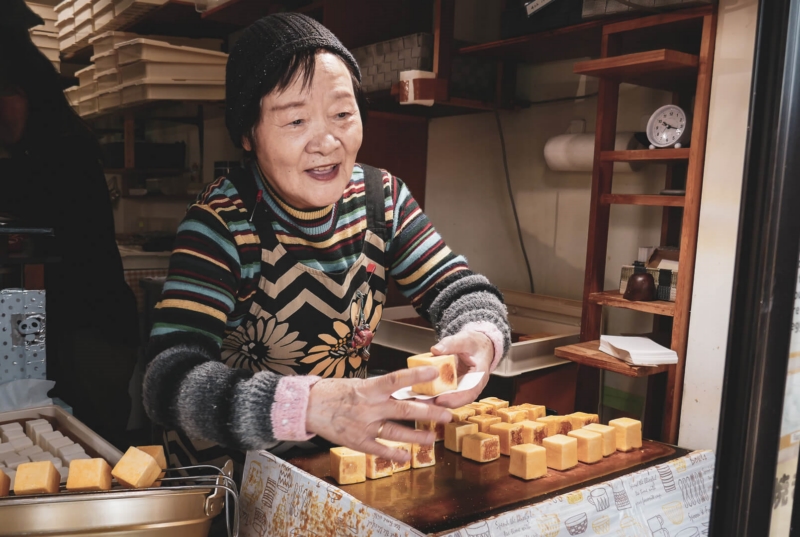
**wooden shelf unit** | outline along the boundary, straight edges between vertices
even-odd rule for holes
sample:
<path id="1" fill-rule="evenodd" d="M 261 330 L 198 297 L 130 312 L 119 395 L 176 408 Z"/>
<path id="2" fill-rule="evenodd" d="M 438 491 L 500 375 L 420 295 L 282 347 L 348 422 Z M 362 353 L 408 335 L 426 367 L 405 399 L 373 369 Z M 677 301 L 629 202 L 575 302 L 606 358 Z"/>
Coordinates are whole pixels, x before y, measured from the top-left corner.
<path id="1" fill-rule="evenodd" d="M 693 86 L 696 81 L 699 58 L 695 55 L 667 49 L 656 50 L 602 58 L 576 63 L 574 67 L 574 73 L 615 81 L 619 83 L 627 83 L 664 90 L 674 91 Z"/>
<path id="2" fill-rule="evenodd" d="M 648 376 L 648 400 L 645 412 L 644 433 L 670 443 L 677 441 L 685 364 L 704 162 L 716 24 L 715 6 L 708 6 L 613 23 L 603 26 L 599 59 L 576 63 L 575 72 L 599 77 L 595 151 L 593 169 L 580 344 L 556 349 L 556 355 L 579 363 L 576 410 L 597 412 L 600 404 L 601 371 L 612 371 L 630 376 Z M 624 300 L 617 291 L 604 291 L 611 204 L 620 203 L 663 206 L 662 244 L 679 243 L 680 253 L 676 302 L 632 302 Z M 619 101 L 619 86 L 623 82 L 671 90 L 673 103 L 682 105 L 693 117 L 690 147 L 677 149 L 628 151 L 614 151 Z M 604 307 L 614 307 L 654 314 L 654 332 L 671 330 L 670 347 L 679 355 L 676 366 L 633 371 L 619 361 L 598 351 Z M 614 162 L 658 162 L 667 164 L 666 189 L 673 188 L 675 173 L 685 173 L 685 185 L 675 184 L 686 191 L 684 196 L 625 195 L 612 193 Z M 683 50 L 665 47 L 662 38 L 668 28 L 677 28 L 694 33 Z M 644 43 L 652 44 L 651 50 L 635 50 Z M 693 112 L 687 108 L 694 98 Z"/>
<path id="3" fill-rule="evenodd" d="M 630 365 L 609 355 L 599 351 L 600 340 L 595 340 L 557 348 L 555 349 L 555 356 L 572 361 L 581 365 L 613 372 L 631 377 L 644 377 L 666 372 L 673 366 L 647 366 L 639 367 Z"/>
<path id="4" fill-rule="evenodd" d="M 624 299 L 619 290 L 596 292 L 589 295 L 589 302 L 596 305 L 613 307 L 632 310 L 664 316 L 673 317 L 675 310 L 675 303 L 667 301 L 648 301 L 644 302 L 638 301 L 631 301 Z"/>
<path id="5" fill-rule="evenodd" d="M 600 204 L 611 205 L 615 204 L 628 205 L 651 206 L 672 207 L 684 207 L 685 203 L 685 196 L 661 195 L 643 195 L 621 194 L 603 194 L 600 199 Z"/>
<path id="6" fill-rule="evenodd" d="M 647 149 L 641 150 L 629 150 L 615 151 L 617 150 L 602 151 L 600 155 L 600 159 L 605 162 L 636 162 L 659 163 L 668 163 L 678 161 L 685 161 L 689 159 L 690 152 L 689 148 L 671 148 L 667 149 L 657 149 L 651 150 Z"/>

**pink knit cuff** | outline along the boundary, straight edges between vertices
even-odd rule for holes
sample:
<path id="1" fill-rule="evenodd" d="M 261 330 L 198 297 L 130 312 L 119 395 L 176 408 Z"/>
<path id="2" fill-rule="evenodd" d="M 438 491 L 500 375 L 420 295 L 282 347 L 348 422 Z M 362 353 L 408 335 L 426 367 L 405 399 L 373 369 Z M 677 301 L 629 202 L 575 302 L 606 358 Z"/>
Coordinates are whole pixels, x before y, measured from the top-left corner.
<path id="1" fill-rule="evenodd" d="M 271 418 L 274 437 L 278 440 L 289 441 L 307 441 L 315 435 L 307 432 L 306 427 L 306 419 L 310 388 L 321 378 L 317 376 L 284 376 L 278 383 L 272 408 Z"/>
<path id="2" fill-rule="evenodd" d="M 490 374 L 496 368 L 504 353 L 504 338 L 502 332 L 492 323 L 484 321 L 466 323 L 460 331 L 472 331 L 479 332 L 487 336 L 491 341 L 494 347 L 494 357 L 489 369 Z"/>

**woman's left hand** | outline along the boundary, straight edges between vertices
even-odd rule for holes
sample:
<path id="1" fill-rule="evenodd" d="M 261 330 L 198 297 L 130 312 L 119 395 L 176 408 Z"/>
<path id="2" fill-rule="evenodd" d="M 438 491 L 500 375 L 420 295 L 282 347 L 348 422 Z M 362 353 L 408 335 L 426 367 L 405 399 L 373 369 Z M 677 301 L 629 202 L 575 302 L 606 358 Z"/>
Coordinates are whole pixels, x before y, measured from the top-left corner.
<path id="1" fill-rule="evenodd" d="M 451 336 L 445 337 L 430 349 L 433 355 L 455 354 L 458 358 L 458 376 L 460 377 L 467 373 L 474 372 L 481 372 L 485 373 L 478 385 L 472 389 L 468 391 L 439 396 L 434 400 L 435 404 L 451 408 L 456 408 L 474 402 L 478 397 L 489 380 L 489 370 L 493 360 L 495 351 L 493 343 L 485 334 L 475 331 L 463 331 Z"/>

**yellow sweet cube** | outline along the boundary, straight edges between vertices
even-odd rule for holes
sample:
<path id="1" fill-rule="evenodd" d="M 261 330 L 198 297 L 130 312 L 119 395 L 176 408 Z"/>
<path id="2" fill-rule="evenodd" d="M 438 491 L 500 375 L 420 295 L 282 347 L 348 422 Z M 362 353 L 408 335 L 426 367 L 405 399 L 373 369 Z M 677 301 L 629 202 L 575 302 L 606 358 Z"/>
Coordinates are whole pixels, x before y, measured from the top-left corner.
<path id="1" fill-rule="evenodd" d="M 589 424 L 594 423 L 599 423 L 599 416 L 596 414 L 590 414 L 582 412 L 576 412 L 566 416 L 570 419 L 571 425 L 573 430 L 582 428 Z"/>
<path id="2" fill-rule="evenodd" d="M 547 452 L 547 467 L 562 471 L 575 467 L 578 463 L 577 452 L 577 439 L 568 436 L 557 434 L 543 440 L 543 446 Z"/>
<path id="3" fill-rule="evenodd" d="M 412 455 L 411 464 L 412 468 L 422 468 L 432 466 L 436 464 L 435 455 L 435 444 L 426 445 L 414 443 L 412 445 Z"/>
<path id="4" fill-rule="evenodd" d="M 473 402 L 465 406 L 475 410 L 475 416 L 488 414 L 493 416 L 495 413 L 495 408 L 491 405 L 484 403 L 477 402 Z"/>
<path id="5" fill-rule="evenodd" d="M 111 468 L 107 462 L 101 458 L 95 458 L 91 459 L 78 459 L 74 460 L 70 463 L 68 476 L 66 485 L 66 489 L 72 491 L 101 491 L 110 490 L 112 481 Z"/>
<path id="6" fill-rule="evenodd" d="M 464 437 L 462 445 L 462 456 L 468 459 L 478 462 L 488 462 L 500 458 L 500 441 L 498 436 L 484 433 L 476 433 Z"/>
<path id="7" fill-rule="evenodd" d="M 448 355 L 434 356 L 430 353 L 407 357 L 407 363 L 409 368 L 425 366 L 431 366 L 437 368 L 439 373 L 438 377 L 431 381 L 414 385 L 412 386 L 412 390 L 419 394 L 434 396 L 450 390 L 456 390 L 458 381 L 456 365 L 458 358 L 454 355 Z"/>
<path id="8" fill-rule="evenodd" d="M 377 455 L 369 454 L 365 454 L 366 460 L 366 469 L 365 474 L 368 479 L 377 479 L 393 475 L 393 465 L 391 460 L 376 456 Z"/>
<path id="9" fill-rule="evenodd" d="M 524 403 L 517 406 L 520 408 L 522 408 L 528 411 L 528 420 L 534 421 L 539 418 L 546 416 L 546 407 L 542 405 L 535 405 L 528 403 Z"/>
<path id="10" fill-rule="evenodd" d="M 517 423 L 511 423 L 501 422 L 490 426 L 489 430 L 489 434 L 498 436 L 500 441 L 500 453 L 503 455 L 509 456 L 511 447 L 518 445 L 523 444 L 523 428 L 521 424 Z"/>
<path id="11" fill-rule="evenodd" d="M 565 435 L 572 430 L 571 420 L 566 416 L 546 416 L 538 419 L 536 421 L 547 424 L 548 430 L 548 436 L 553 436 L 557 434 Z"/>
<path id="12" fill-rule="evenodd" d="M 542 445 L 542 441 L 548 436 L 547 424 L 536 421 L 525 420 L 518 423 L 523 426 L 522 434 L 523 436 L 523 444 L 531 444 Z"/>
<path id="13" fill-rule="evenodd" d="M 521 444 L 511 448 L 510 454 L 509 473 L 520 478 L 527 480 L 535 479 L 545 476 L 547 471 L 547 450 L 541 446 L 530 444 Z"/>
<path id="14" fill-rule="evenodd" d="M 501 423 L 501 417 L 485 414 L 482 415 L 478 415 L 468 418 L 467 422 L 477 423 L 480 433 L 488 433 L 490 426 L 496 423 Z"/>
<path id="15" fill-rule="evenodd" d="M 577 448 L 577 456 L 579 461 L 584 463 L 591 464 L 602 460 L 603 456 L 603 441 L 602 436 L 598 433 L 584 429 L 577 429 L 568 433 L 568 436 L 576 439 L 578 443 Z"/>
<path id="16" fill-rule="evenodd" d="M 51 461 L 46 461 L 26 463 L 18 465 L 13 492 L 17 495 L 46 494 L 55 494 L 59 492 L 60 476 L 59 472 Z"/>
<path id="17" fill-rule="evenodd" d="M 387 446 L 405 451 L 410 455 L 412 448 L 411 443 L 400 442 L 382 439 L 376 439 L 377 442 Z M 393 474 L 411 469 L 411 459 L 403 463 L 395 461 L 392 461 Z"/>
<path id="18" fill-rule="evenodd" d="M 366 481 L 366 454 L 344 447 L 330 448 L 330 464 L 331 476 L 338 484 L 342 485 L 358 483 Z"/>
<path id="19" fill-rule="evenodd" d="M 642 447 L 642 426 L 640 421 L 628 418 L 621 418 L 609 421 L 609 425 L 616 429 L 616 450 L 626 452 Z"/>
<path id="20" fill-rule="evenodd" d="M 464 406 L 454 409 L 448 409 L 453 416 L 453 422 L 464 422 L 468 420 L 466 419 L 473 416 L 477 413 L 475 409 Z"/>
<path id="21" fill-rule="evenodd" d="M 584 429 L 601 434 L 603 441 L 603 456 L 606 457 L 612 455 L 616 450 L 616 427 L 594 423 L 584 426 Z"/>
<path id="22" fill-rule="evenodd" d="M 445 425 L 445 436 L 444 445 L 448 450 L 460 453 L 462 450 L 462 443 L 463 437 L 470 434 L 474 434 L 479 432 L 479 428 L 476 423 L 468 422 L 452 422 Z"/>
<path id="23" fill-rule="evenodd" d="M 509 402 L 495 397 L 490 397 L 479 400 L 480 403 L 488 404 L 492 406 L 496 411 L 500 409 L 509 407 Z"/>
<path id="24" fill-rule="evenodd" d="M 0 497 L 8 496 L 10 491 L 10 477 L 3 472 L 3 469 L 0 469 Z"/>
<path id="25" fill-rule="evenodd" d="M 435 433 L 435 441 L 444 441 L 444 436 L 445 424 L 431 421 L 415 421 L 415 427 L 417 430 L 432 431 Z"/>
<path id="26" fill-rule="evenodd" d="M 167 470 L 167 463 L 163 446 L 161 445 L 150 445 L 148 446 L 138 446 L 137 448 L 153 457 L 162 470 Z M 158 478 L 159 480 L 164 478 L 166 472 L 162 471 Z M 161 481 L 156 481 L 153 486 L 161 486 Z"/>
<path id="27" fill-rule="evenodd" d="M 134 447 L 130 447 L 117 464 L 112 470 L 112 475 L 124 488 L 147 488 L 153 485 L 161 473 L 161 469 L 157 461 L 150 455 Z"/>
<path id="28" fill-rule="evenodd" d="M 499 416 L 503 422 L 510 423 L 517 423 L 526 420 L 528 417 L 528 412 L 526 409 L 522 409 L 514 407 L 507 408 L 496 409 L 497 416 Z"/>

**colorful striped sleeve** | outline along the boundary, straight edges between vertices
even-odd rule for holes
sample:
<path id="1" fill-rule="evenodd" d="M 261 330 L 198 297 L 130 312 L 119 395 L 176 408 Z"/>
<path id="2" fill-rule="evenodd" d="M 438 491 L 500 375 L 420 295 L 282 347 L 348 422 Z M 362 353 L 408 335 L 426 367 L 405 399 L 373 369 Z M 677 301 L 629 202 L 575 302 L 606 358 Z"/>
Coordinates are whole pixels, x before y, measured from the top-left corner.
<path id="1" fill-rule="evenodd" d="M 259 266 L 259 240 L 247 218 L 247 213 L 231 183 L 222 178 L 208 188 L 200 200 L 191 206 L 179 227 L 161 300 L 156 306 L 151 338 L 178 332 L 191 332 L 204 335 L 220 346 L 226 334 L 238 326 L 246 303 L 252 295 Z"/>
<path id="2" fill-rule="evenodd" d="M 432 323 L 439 339 L 464 330 L 472 330 L 484 333 L 493 343 L 495 350 L 493 367 L 510 351 L 511 335 L 505 306 L 501 292 L 483 276 L 470 271 L 465 258 L 451 251 L 401 180 L 392 178 L 392 229 L 389 247 L 389 270 L 400 291 L 407 297 L 420 315 Z"/>

